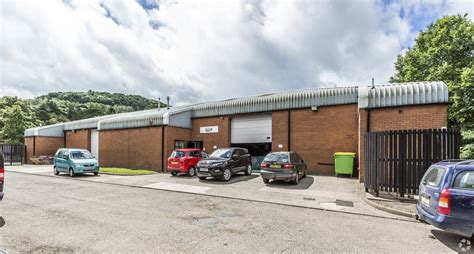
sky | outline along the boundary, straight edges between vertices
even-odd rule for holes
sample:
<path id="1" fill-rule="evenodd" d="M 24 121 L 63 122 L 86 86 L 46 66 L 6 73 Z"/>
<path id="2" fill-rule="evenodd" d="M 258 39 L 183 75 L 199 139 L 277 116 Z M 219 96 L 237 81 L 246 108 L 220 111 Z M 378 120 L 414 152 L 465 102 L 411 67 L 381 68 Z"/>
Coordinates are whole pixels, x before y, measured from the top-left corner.
<path id="1" fill-rule="evenodd" d="M 137 94 L 156 99 L 170 96 L 172 105 L 256 95 L 310 87 L 369 85 L 373 76 L 376 84 L 387 83 L 394 70 L 394 63 L 398 54 L 402 54 L 412 45 L 419 32 L 432 22 L 445 15 L 468 13 L 471 20 L 474 10 L 473 1 L 465 0 L 421 1 L 359 0 L 184 0 L 10 0 L 0 0 L 0 96 L 9 95 L 28 98 L 56 91 L 84 91 L 91 90 Z"/>

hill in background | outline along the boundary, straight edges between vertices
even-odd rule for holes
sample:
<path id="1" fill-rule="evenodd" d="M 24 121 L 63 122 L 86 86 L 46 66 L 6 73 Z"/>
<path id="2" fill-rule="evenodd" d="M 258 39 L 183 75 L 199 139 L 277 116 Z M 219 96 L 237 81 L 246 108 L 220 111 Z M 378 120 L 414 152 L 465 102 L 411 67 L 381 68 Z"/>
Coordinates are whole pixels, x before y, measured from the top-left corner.
<path id="1" fill-rule="evenodd" d="M 90 90 L 86 92 L 56 92 L 30 99 L 21 99 L 16 97 L 8 96 L 0 97 L 0 140 L 4 140 L 5 143 L 21 143 L 23 135 L 25 129 L 33 127 L 84 119 L 98 116 L 135 111 L 158 108 L 158 101 L 137 95 L 128 95 L 117 93 L 99 92 Z M 161 103 L 163 109 L 167 104 Z"/>

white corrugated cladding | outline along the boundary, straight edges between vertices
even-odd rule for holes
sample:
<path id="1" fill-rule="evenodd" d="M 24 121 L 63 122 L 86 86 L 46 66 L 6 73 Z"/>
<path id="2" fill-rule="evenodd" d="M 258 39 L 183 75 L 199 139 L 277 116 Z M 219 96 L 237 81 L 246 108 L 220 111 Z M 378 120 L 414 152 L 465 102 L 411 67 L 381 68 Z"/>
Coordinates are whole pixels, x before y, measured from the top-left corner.
<path id="1" fill-rule="evenodd" d="M 231 144 L 257 143 L 267 143 L 272 142 L 272 118 L 271 114 L 265 114 L 261 115 L 244 116 L 236 117 L 232 117 L 231 122 Z"/>
<path id="2" fill-rule="evenodd" d="M 91 130 L 91 153 L 98 161 L 99 159 L 99 133 L 96 129 L 92 129 L 94 130 Z"/>
<path id="3" fill-rule="evenodd" d="M 51 125 L 38 127 L 34 128 L 26 129 L 24 133 L 24 137 L 35 136 L 56 137 L 63 137 L 64 135 L 63 130 L 64 132 L 64 123 L 59 123 L 61 124 L 57 124 Z"/>

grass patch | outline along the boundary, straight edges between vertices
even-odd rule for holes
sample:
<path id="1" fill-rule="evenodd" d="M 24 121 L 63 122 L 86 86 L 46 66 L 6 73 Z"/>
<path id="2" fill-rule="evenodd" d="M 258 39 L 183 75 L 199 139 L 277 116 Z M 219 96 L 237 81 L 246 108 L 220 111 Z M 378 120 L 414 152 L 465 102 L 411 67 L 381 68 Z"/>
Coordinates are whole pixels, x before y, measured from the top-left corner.
<path id="1" fill-rule="evenodd" d="M 138 170 L 123 168 L 117 168 L 105 167 L 101 167 L 100 169 L 100 173 L 116 174 L 123 175 L 139 175 L 156 174 L 157 172 L 149 170 Z"/>

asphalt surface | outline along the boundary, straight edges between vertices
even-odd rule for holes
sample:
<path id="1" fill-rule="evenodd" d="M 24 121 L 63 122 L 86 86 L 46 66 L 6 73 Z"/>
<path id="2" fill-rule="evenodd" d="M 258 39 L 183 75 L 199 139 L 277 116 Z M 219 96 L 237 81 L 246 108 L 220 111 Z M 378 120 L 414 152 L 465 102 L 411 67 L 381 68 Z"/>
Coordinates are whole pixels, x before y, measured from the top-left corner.
<path id="1" fill-rule="evenodd" d="M 462 251 L 457 245 L 463 238 L 439 231 L 428 225 L 420 223 L 318 210 L 199 195 L 106 184 L 98 182 L 77 181 L 67 176 L 50 177 L 10 172 L 6 176 L 5 197 L 1 204 L 1 215 L 6 223 L 0 229 L 0 249 L 10 253 L 21 252 L 183 252 L 294 252 L 381 252 L 411 253 L 416 252 L 433 253 Z M 472 249 L 467 253 L 474 253 Z"/>

